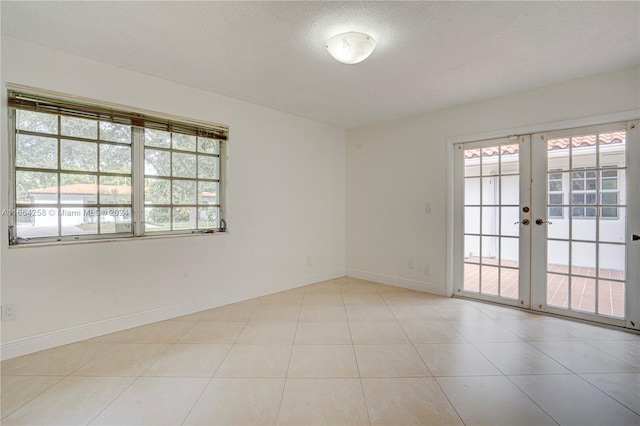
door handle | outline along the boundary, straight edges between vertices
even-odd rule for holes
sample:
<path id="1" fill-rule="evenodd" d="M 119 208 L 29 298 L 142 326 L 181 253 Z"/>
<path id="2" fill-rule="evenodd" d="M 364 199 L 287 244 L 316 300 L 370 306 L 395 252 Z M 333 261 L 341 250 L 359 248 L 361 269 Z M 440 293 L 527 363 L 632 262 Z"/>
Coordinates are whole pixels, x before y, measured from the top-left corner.
<path id="1" fill-rule="evenodd" d="M 632 241 L 639 241 L 640 239 L 640 235 L 634 234 L 632 236 Z"/>
<path id="2" fill-rule="evenodd" d="M 545 220 L 538 218 L 540 219 L 536 219 L 535 223 L 538 225 L 543 225 L 541 224 L 548 223 L 550 225 L 553 223 L 550 221 L 543 221 Z"/>
<path id="3" fill-rule="evenodd" d="M 514 225 L 517 224 L 522 223 L 524 225 L 529 225 L 530 222 L 529 219 L 524 219 L 521 221 L 515 222 Z"/>

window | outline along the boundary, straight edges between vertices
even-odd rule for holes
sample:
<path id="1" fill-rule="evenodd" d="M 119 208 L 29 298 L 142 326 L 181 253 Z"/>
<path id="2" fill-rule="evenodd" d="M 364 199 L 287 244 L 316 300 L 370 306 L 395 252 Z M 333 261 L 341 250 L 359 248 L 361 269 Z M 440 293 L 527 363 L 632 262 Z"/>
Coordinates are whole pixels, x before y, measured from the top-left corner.
<path id="1" fill-rule="evenodd" d="M 221 190 L 221 159 L 228 133 L 227 127 L 205 125 L 105 107 L 100 104 L 81 103 L 15 90 L 9 90 L 9 105 L 12 164 L 10 231 L 10 244 L 138 236 L 167 233 L 192 233 L 224 230 Z"/>
<path id="2" fill-rule="evenodd" d="M 218 198 L 220 181 L 219 176 L 219 140 L 161 131 L 146 130 L 145 135 L 145 233 L 195 229 L 218 229 L 220 204 Z"/>
<path id="3" fill-rule="evenodd" d="M 618 205 L 618 174 L 617 170 L 610 170 L 604 169 L 598 172 L 595 170 L 589 170 L 573 171 L 571 174 L 572 196 L 572 216 L 575 218 L 595 218 L 597 205 L 600 204 L 600 216 L 604 218 L 618 218 L 618 211 L 617 207 L 607 207 L 607 205 Z M 597 185 L 598 173 L 600 176 L 600 186 L 599 190 Z M 598 201 L 598 191 L 600 197 Z"/>
<path id="4" fill-rule="evenodd" d="M 562 172 L 554 172 L 556 171 L 548 173 L 548 218 L 564 218 L 563 210 L 564 198 L 563 187 Z"/>

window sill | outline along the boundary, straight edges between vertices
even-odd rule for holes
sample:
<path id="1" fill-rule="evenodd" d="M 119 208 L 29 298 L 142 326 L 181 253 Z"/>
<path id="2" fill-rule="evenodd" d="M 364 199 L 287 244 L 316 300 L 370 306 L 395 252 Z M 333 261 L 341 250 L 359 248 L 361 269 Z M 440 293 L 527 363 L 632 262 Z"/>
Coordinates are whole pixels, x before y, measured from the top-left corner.
<path id="1" fill-rule="evenodd" d="M 37 247 L 45 247 L 70 245 L 95 244 L 120 242 L 141 241 L 163 239 L 202 237 L 220 235 L 229 235 L 229 230 L 223 232 L 205 233 L 192 233 L 170 234 L 148 235 L 138 237 L 134 236 L 128 237 L 79 240 L 57 241 L 39 242 L 8 245 L 9 250 L 17 249 L 21 249 Z"/>

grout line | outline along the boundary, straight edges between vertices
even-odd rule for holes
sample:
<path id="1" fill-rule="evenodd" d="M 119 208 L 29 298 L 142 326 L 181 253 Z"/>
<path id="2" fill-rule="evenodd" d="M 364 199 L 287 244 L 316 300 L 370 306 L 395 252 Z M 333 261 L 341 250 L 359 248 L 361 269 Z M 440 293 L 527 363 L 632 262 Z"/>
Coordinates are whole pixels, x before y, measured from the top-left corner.
<path id="1" fill-rule="evenodd" d="M 370 425 L 372 424 L 369 410 L 369 406 L 364 389 L 363 379 L 359 365 L 358 358 L 356 354 L 354 341 L 351 329 L 351 322 L 347 313 L 346 305 L 344 306 L 345 312 L 346 317 L 347 315 L 347 325 L 351 339 L 352 344 L 351 344 L 354 357 L 356 364 L 360 386 L 361 391 L 369 424 Z M 341 288 L 340 293 L 343 297 L 343 303 L 344 301 L 344 297 Z"/>
<path id="2" fill-rule="evenodd" d="M 283 382 L 282 390 L 280 400 L 276 417 L 276 425 L 280 417 L 282 407 L 284 400 L 284 395 L 288 380 L 289 380 L 289 371 L 292 358 L 295 347 L 295 342 L 300 322 L 300 317 L 302 309 L 304 302 L 304 296 L 307 292 L 302 292 L 303 296 L 300 301 L 298 308 L 298 315 L 296 325 L 296 329 L 293 337 L 289 359 L 287 366 L 287 370 L 284 377 Z"/>

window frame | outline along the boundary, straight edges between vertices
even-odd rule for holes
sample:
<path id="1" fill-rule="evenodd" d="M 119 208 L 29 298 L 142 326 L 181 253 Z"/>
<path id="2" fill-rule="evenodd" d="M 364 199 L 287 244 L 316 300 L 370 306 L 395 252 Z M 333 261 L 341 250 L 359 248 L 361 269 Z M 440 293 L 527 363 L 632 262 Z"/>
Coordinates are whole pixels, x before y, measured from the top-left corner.
<path id="1" fill-rule="evenodd" d="M 603 194 L 616 194 L 616 200 L 619 200 L 620 193 L 618 168 L 613 167 L 604 167 L 599 169 L 591 168 L 576 169 L 571 171 L 569 176 L 571 188 L 571 219 L 586 220 L 602 219 L 607 220 L 615 220 L 619 219 L 619 204 L 603 204 Z M 615 189 L 603 189 L 603 180 L 616 181 Z M 574 195 L 583 196 L 584 203 L 574 206 Z M 587 189 L 587 181 L 591 179 L 595 180 L 596 184 L 596 189 Z M 615 216 L 603 216 L 604 209 L 615 209 Z M 584 189 L 577 190 L 573 188 L 574 181 L 582 181 Z M 589 195 L 595 197 L 595 202 L 592 204 L 587 204 L 586 200 Z M 578 216 L 574 214 L 575 209 L 583 211 L 583 216 Z M 615 172 L 615 176 L 603 176 L 606 171 Z M 587 209 L 593 209 L 594 214 L 587 216 Z M 595 173 L 595 177 L 586 176 L 589 171 Z M 574 173 L 582 173 L 582 177 L 574 178 Z"/>
<path id="2" fill-rule="evenodd" d="M 564 189 L 563 174 L 561 169 L 555 169 L 551 170 L 547 173 L 547 196 L 548 218 L 551 219 L 564 219 Z M 551 204 L 551 196 L 558 195 L 561 197 L 560 203 Z M 560 182 L 560 190 L 551 190 L 551 182 Z M 551 213 L 552 209 L 560 209 L 560 215 L 552 215 Z M 552 180 L 552 175 L 559 175 L 561 176 L 559 178 L 555 177 Z"/>
<path id="3" fill-rule="evenodd" d="M 8 101 L 7 108 L 8 113 L 9 151 L 8 161 L 9 171 L 9 200 L 7 213 L 9 230 L 8 237 L 9 246 L 112 240 L 126 240 L 134 238 L 152 238 L 166 236 L 176 236 L 197 235 L 228 232 L 225 214 L 225 197 L 227 146 L 229 130 L 227 126 L 128 107 L 42 90 L 7 84 Z M 157 232 L 145 230 L 145 208 L 147 204 L 145 198 L 145 129 L 168 131 L 172 134 L 185 134 L 196 137 L 196 149 L 193 153 L 197 164 L 199 155 L 218 158 L 218 179 L 204 179 L 208 182 L 215 180 L 218 184 L 217 205 L 201 204 L 198 189 L 199 176 L 195 176 L 196 228 L 172 230 Z M 111 176 L 111 173 L 101 172 L 98 158 L 95 171 L 72 171 L 70 173 L 96 177 L 96 202 L 78 207 L 77 203 L 67 206 L 62 200 L 60 176 L 70 170 L 63 169 L 61 148 L 63 139 L 84 142 L 94 142 L 99 153 L 101 144 L 128 146 L 131 150 L 131 172 L 129 176 L 131 189 L 130 204 L 125 205 L 100 203 L 100 176 Z M 57 213 L 57 235 L 26 238 L 18 232 L 18 209 L 29 208 L 17 201 L 16 174 L 24 169 L 55 173 L 57 177 L 57 203 L 44 206 L 48 213 L 55 208 Z M 18 132 L 40 137 L 39 133 L 17 129 L 18 110 L 29 110 L 56 115 L 58 125 L 57 134 L 48 136 L 56 139 L 57 158 L 56 169 L 49 169 L 17 166 L 17 156 Z M 60 213 L 65 207 L 80 208 L 130 208 L 130 232 L 101 233 L 98 225 L 95 233 L 64 235 Z M 131 140 L 129 144 L 100 140 L 100 117 L 108 117 L 103 111 L 111 111 L 112 116 L 130 118 Z M 61 122 L 66 115 L 97 121 L 98 135 L 95 139 L 62 135 Z M 56 108 L 64 108 L 65 103 L 74 107 L 74 114 L 86 110 L 90 117 L 86 117 L 47 110 L 40 111 L 29 107 L 22 108 L 13 104 L 20 95 L 31 100 L 49 102 Z M 198 227 L 197 218 L 202 209 L 210 206 L 217 208 L 216 228 Z M 217 141 L 217 154 L 198 153 L 198 137 Z M 170 202 L 173 208 L 172 193 Z M 170 150 L 173 157 L 173 146 Z M 43 207 L 38 205 L 32 209 Z"/>

